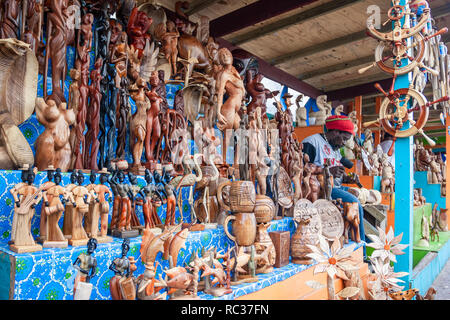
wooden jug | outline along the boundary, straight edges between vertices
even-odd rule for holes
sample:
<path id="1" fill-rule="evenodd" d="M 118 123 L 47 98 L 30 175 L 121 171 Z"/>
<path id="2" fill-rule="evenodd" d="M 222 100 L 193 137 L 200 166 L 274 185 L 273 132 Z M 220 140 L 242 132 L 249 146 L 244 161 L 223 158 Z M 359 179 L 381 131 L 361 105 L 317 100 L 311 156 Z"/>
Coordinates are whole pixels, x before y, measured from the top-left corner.
<path id="1" fill-rule="evenodd" d="M 250 246 L 254 244 L 256 238 L 257 226 L 255 217 L 254 213 L 236 213 L 238 214 L 230 215 L 225 219 L 223 224 L 225 233 L 231 240 L 236 242 L 238 246 Z M 228 223 L 233 219 L 232 226 L 232 231 L 234 235 L 231 235 L 228 229 Z"/>

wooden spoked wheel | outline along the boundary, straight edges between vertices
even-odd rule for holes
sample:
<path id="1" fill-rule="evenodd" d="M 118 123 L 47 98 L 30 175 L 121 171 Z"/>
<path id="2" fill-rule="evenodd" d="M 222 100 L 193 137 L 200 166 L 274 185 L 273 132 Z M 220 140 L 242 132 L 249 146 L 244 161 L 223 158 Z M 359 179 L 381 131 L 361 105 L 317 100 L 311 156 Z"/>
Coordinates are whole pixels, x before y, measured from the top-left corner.
<path id="1" fill-rule="evenodd" d="M 406 39 L 396 42 L 380 42 L 377 47 L 375 53 L 375 60 L 378 67 L 385 72 L 394 75 L 402 75 L 412 71 L 423 61 L 425 54 L 425 41 L 423 36 L 419 33 L 413 36 L 414 41 L 413 44 L 408 46 Z M 411 62 L 404 66 L 402 66 L 402 60 L 407 58 Z"/>
<path id="2" fill-rule="evenodd" d="M 420 132 L 427 122 L 429 112 L 428 108 L 427 101 L 423 94 L 413 89 L 404 88 L 402 89 L 395 90 L 394 93 L 384 99 L 380 107 L 380 123 L 383 127 L 383 129 L 391 135 L 399 138 L 412 136 Z M 413 103 L 416 99 L 416 107 L 410 108 Z"/>
<path id="3" fill-rule="evenodd" d="M 398 5 L 394 5 L 396 6 L 391 7 L 388 12 L 388 18 L 393 21 L 396 21 L 401 19 L 405 16 L 406 12 L 405 6 Z"/>

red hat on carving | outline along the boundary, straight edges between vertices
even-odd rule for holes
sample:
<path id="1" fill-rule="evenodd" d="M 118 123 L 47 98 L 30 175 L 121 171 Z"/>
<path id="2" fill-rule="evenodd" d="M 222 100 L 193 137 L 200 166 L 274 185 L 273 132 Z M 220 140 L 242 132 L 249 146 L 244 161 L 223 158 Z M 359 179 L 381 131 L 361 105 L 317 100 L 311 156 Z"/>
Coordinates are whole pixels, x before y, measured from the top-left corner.
<path id="1" fill-rule="evenodd" d="M 354 125 L 350 118 L 346 116 L 340 115 L 334 115 L 328 117 L 325 122 L 325 127 L 326 125 L 327 130 L 336 130 L 345 131 L 350 133 L 354 136 Z"/>

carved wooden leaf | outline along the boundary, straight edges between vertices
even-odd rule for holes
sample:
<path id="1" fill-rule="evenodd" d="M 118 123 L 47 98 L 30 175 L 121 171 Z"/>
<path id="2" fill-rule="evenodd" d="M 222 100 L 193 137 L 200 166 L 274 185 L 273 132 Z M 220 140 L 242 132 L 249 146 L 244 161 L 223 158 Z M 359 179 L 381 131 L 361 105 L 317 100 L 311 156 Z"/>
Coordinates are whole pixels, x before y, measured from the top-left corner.
<path id="1" fill-rule="evenodd" d="M 314 280 L 310 280 L 310 281 L 305 282 L 306 285 L 312 288 L 317 290 L 322 289 L 326 287 L 327 286 L 319 282 Z"/>
<path id="2" fill-rule="evenodd" d="M 340 297 L 344 299 L 350 298 L 355 296 L 356 295 L 360 292 L 360 289 L 356 287 L 346 287 L 338 293 L 336 294 Z"/>

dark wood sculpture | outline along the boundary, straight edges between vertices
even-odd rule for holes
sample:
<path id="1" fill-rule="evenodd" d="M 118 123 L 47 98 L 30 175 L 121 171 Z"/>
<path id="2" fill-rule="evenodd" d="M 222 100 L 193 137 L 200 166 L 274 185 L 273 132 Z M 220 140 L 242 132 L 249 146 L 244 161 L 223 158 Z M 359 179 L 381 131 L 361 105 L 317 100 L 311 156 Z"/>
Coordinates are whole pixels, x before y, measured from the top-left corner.
<path id="1" fill-rule="evenodd" d="M 26 19 L 22 18 L 22 22 L 23 28 L 21 37 L 22 41 L 28 43 L 35 54 L 37 54 L 38 48 L 41 44 L 40 44 L 42 21 L 42 4 L 37 2 L 36 0 L 27 0 L 23 2 L 23 16 L 24 14 Z"/>
<path id="2" fill-rule="evenodd" d="M 132 257 L 128 258 L 127 254 L 130 248 L 130 241 L 128 238 L 123 240 L 122 247 L 122 252 L 120 257 L 114 259 L 112 263 L 110 264 L 109 269 L 114 272 L 114 277 L 112 277 L 109 284 L 111 296 L 113 300 L 135 300 L 136 295 L 136 291 L 135 282 L 132 275 L 132 265 L 131 261 L 130 261 Z"/>
<path id="3" fill-rule="evenodd" d="M 126 76 L 121 78 L 120 82 L 119 95 L 119 114 L 116 120 L 116 126 L 118 129 L 117 136 L 116 159 L 124 159 L 125 155 L 125 149 L 127 134 L 127 127 L 129 120 L 130 108 L 128 100 L 130 94 L 128 89 L 129 81 Z"/>
<path id="4" fill-rule="evenodd" d="M 145 12 L 139 11 L 136 6 L 132 11 L 130 16 L 128 22 L 127 28 L 126 28 L 129 40 L 129 44 L 136 50 L 138 50 L 138 57 L 141 58 L 144 49 L 146 44 L 146 40 L 149 39 L 150 41 L 150 36 L 147 32 L 152 24 L 152 19 L 147 16 Z"/>
<path id="5" fill-rule="evenodd" d="M 177 29 L 174 22 L 170 20 L 168 20 L 158 36 L 162 42 L 162 51 L 165 57 L 168 61 L 172 69 L 172 75 L 176 75 L 178 70 L 177 69 L 178 47 L 178 38 L 181 36 Z"/>
<path id="6" fill-rule="evenodd" d="M 66 102 L 64 95 L 63 85 L 64 85 L 67 66 L 66 59 L 66 50 L 68 42 L 68 31 L 67 24 L 68 18 L 66 8 L 67 10 L 68 0 L 49 0 L 47 6 L 49 10 L 47 14 L 47 42 L 45 58 L 44 77 L 44 99 L 47 100 L 47 98 L 54 100 L 58 105 L 62 102 Z M 92 29 L 93 15 L 83 17 L 82 29 L 86 34 L 85 40 L 88 44 L 92 36 L 92 32 L 88 32 Z M 51 60 L 52 74 L 52 94 L 48 97 L 47 88 L 47 79 L 49 60 Z"/>
<path id="7" fill-rule="evenodd" d="M 97 246 L 97 240 L 94 238 L 90 238 L 87 243 L 87 248 L 86 252 L 82 252 L 76 259 L 73 264 L 74 268 L 78 270 L 74 283 L 74 287 L 73 292 L 74 300 L 89 300 L 93 286 L 90 282 L 97 272 L 97 259 L 93 254 Z"/>
<path id="8" fill-rule="evenodd" d="M 168 109 L 164 112 L 160 112 L 158 117 L 161 128 L 160 140 L 159 138 L 156 154 L 156 158 L 161 163 L 167 163 L 180 164 L 183 157 L 189 153 L 189 150 L 187 146 L 187 124 L 183 116 L 173 109 Z"/>
<path id="9" fill-rule="evenodd" d="M 36 153 L 35 160 L 35 164 L 41 172 L 51 165 L 56 168 L 60 168 L 63 172 L 68 171 L 71 162 L 72 152 L 71 146 L 69 142 L 70 132 L 69 126 L 75 123 L 75 115 L 72 109 L 66 109 L 66 103 L 62 103 L 58 106 L 55 101 L 49 99 L 46 103 L 42 98 L 37 98 L 36 103 L 36 115 L 39 122 L 46 128 L 42 134 L 37 139 L 35 143 Z"/>
<path id="10" fill-rule="evenodd" d="M 103 62 L 100 57 L 96 62 L 90 76 L 91 82 L 89 86 L 89 96 L 90 100 L 89 107 L 89 116 L 86 120 L 86 124 L 88 129 L 85 136 L 85 140 L 86 142 L 84 152 L 84 168 L 98 171 L 97 160 L 100 144 L 98 139 L 100 118 L 100 105 L 102 97 L 101 86 L 100 82 L 102 81 L 101 69 Z"/>
<path id="11" fill-rule="evenodd" d="M 160 82 L 159 76 L 157 71 L 153 71 L 150 78 L 150 82 L 151 90 L 145 92 L 146 96 L 150 101 L 150 108 L 147 109 L 147 114 L 145 129 L 146 129 L 145 136 L 145 156 L 147 161 L 154 161 L 156 153 L 156 147 L 161 135 L 161 125 L 159 121 L 158 115 L 160 111 L 160 105 L 163 99 L 157 94 L 156 90 Z"/>
<path id="12" fill-rule="evenodd" d="M 20 4 L 19 0 L 6 0 L 2 1 L 1 8 L 0 13 L 1 11 L 0 28 L 0 39 L 13 38 L 19 38 L 19 22 L 20 8 Z"/>

